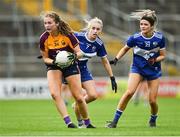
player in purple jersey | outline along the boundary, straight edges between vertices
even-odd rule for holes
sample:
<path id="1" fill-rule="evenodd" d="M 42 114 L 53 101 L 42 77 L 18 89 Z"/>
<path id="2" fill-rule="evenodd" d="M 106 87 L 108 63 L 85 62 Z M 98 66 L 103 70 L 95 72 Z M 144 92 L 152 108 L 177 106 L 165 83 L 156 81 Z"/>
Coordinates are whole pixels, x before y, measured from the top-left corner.
<path id="1" fill-rule="evenodd" d="M 74 35 L 72 30 L 69 25 L 62 20 L 57 13 L 53 12 L 54 11 L 50 11 L 42 14 L 42 17 L 45 29 L 45 32 L 41 35 L 40 40 L 40 50 L 42 57 L 43 60 L 47 67 L 47 77 L 49 89 L 56 106 L 59 113 L 63 118 L 64 121 L 68 128 L 77 128 L 77 126 L 71 122 L 71 120 L 67 111 L 67 109 L 61 95 L 62 77 L 64 77 L 67 81 L 71 92 L 79 109 L 80 113 L 87 128 L 94 128 L 91 123 L 88 114 L 86 102 L 82 94 L 81 93 L 82 88 L 81 83 L 79 71 L 78 67 L 75 61 L 69 66 L 65 68 L 63 68 L 59 67 L 57 62 L 55 58 L 58 51 L 66 50 L 65 51 L 73 52 L 76 54 L 72 54 L 68 57 L 74 59 L 84 56 L 80 50 L 79 46 L 79 42 L 75 36 Z"/>
<path id="2" fill-rule="evenodd" d="M 103 24 L 102 20 L 100 20 L 100 19 L 96 17 L 88 21 L 87 22 L 87 27 L 81 32 L 75 33 L 75 35 L 80 42 L 80 46 L 81 52 L 83 52 L 84 55 L 92 56 L 90 57 L 96 56 L 100 57 L 103 65 L 110 78 L 112 87 L 112 90 L 117 91 L 117 86 L 115 78 L 113 75 L 113 73 L 107 57 L 107 53 L 105 49 L 103 41 L 99 38 L 99 34 L 102 32 Z M 89 103 L 97 99 L 97 93 L 95 87 L 95 83 L 93 79 L 92 75 L 88 68 L 87 63 L 89 58 L 85 57 L 78 59 L 78 65 L 80 70 L 82 86 L 84 90 L 85 88 L 86 93 L 87 93 L 85 97 L 86 103 Z M 82 118 L 81 114 L 80 114 L 77 106 L 75 102 L 74 107 L 77 118 L 79 127 L 83 125 Z"/>
<path id="3" fill-rule="evenodd" d="M 156 125 L 156 121 L 158 110 L 157 100 L 157 96 L 159 84 L 159 78 L 161 75 L 161 68 L 160 63 L 165 57 L 165 39 L 162 33 L 154 31 L 157 24 L 157 18 L 155 12 L 156 11 L 146 10 L 140 10 L 136 12 L 133 12 L 132 17 L 133 17 L 140 20 L 140 32 L 133 35 L 129 37 L 128 41 L 127 39 L 127 44 L 119 51 L 114 60 L 110 61 L 110 64 L 112 64 L 116 65 L 117 61 L 125 55 L 129 49 L 133 48 L 133 62 L 131 66 L 129 77 L 127 90 L 126 91 L 121 98 L 118 104 L 117 109 L 115 113 L 113 121 L 109 121 L 107 125 L 106 124 L 107 128 L 116 128 L 117 126 L 118 121 L 126 107 L 129 101 L 135 92 L 140 82 L 144 79 L 148 80 L 147 81 L 149 93 L 149 102 L 151 109 L 151 114 L 149 122 L 149 126 L 151 127 L 155 127 Z"/>

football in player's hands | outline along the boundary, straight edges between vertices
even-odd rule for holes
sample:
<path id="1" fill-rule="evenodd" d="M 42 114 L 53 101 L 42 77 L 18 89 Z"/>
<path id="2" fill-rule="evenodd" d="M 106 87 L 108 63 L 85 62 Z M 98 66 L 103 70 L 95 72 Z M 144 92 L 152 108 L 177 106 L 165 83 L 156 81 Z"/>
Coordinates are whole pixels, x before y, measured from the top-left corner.
<path id="1" fill-rule="evenodd" d="M 74 57 L 72 58 L 73 53 L 65 51 L 59 51 L 55 58 L 55 62 L 54 63 L 61 68 L 69 67 L 74 61 L 75 58 Z"/>

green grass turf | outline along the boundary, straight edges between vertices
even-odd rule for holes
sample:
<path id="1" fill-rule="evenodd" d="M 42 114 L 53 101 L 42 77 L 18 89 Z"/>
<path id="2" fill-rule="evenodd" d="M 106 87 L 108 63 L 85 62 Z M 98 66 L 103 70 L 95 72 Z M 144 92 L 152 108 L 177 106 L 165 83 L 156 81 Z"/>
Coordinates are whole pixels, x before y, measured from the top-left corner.
<path id="1" fill-rule="evenodd" d="M 117 94 L 115 94 L 115 99 L 109 98 L 100 99 L 88 105 L 89 109 L 90 116 L 93 124 L 98 127 L 95 129 L 68 129 L 65 125 L 62 119 L 59 115 L 52 101 L 53 100 L 0 100 L 0 136 L 56 136 L 180 136 L 180 99 L 174 98 L 158 98 L 159 108 L 159 115 L 156 128 L 152 128 L 148 127 L 149 111 L 149 106 L 144 104 L 143 102 L 136 106 L 131 101 L 128 106 L 121 118 L 118 124 L 118 128 L 114 129 L 109 129 L 105 128 L 105 124 L 107 120 L 111 120 L 113 118 L 114 112 L 118 102 Z M 67 107 L 73 121 L 76 122 L 74 113 L 71 107 L 72 100 Z"/>

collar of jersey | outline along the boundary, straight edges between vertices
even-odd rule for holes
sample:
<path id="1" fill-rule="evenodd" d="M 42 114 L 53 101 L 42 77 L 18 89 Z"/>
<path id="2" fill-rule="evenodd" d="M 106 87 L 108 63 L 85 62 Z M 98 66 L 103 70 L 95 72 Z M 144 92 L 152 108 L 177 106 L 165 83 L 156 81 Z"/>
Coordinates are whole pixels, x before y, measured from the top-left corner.
<path id="1" fill-rule="evenodd" d="M 142 32 L 140 33 L 143 38 L 146 39 L 152 39 L 154 37 L 155 33 L 154 31 L 152 36 L 148 38 L 144 36 L 143 36 Z"/>

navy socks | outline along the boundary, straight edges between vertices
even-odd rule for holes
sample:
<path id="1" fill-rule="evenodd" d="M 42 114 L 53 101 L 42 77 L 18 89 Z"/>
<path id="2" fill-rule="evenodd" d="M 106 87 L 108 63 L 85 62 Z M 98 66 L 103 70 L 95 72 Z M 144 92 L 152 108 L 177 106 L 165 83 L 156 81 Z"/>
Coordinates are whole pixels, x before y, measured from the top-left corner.
<path id="1" fill-rule="evenodd" d="M 117 109 L 115 114 L 114 117 L 113 121 L 116 125 L 117 124 L 119 119 L 121 116 L 123 111 Z"/>

